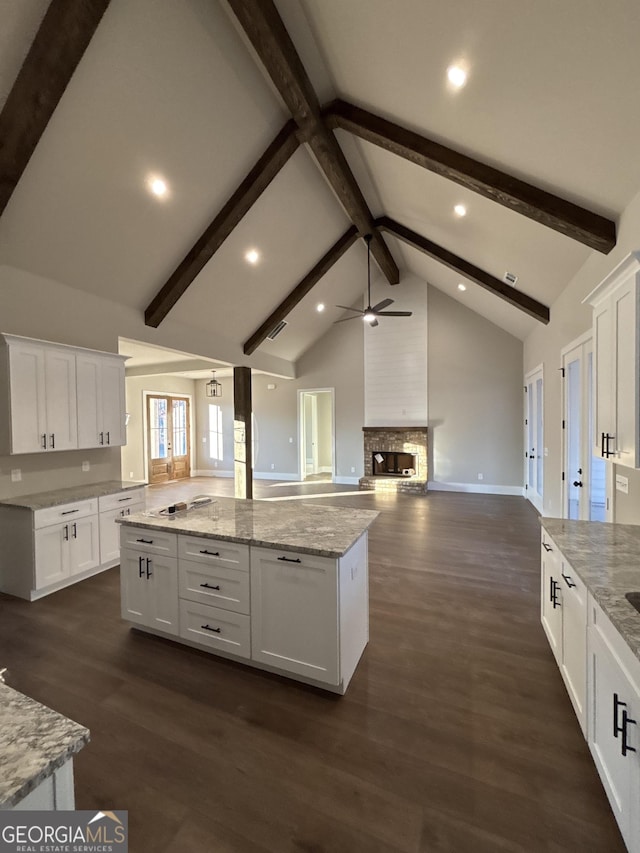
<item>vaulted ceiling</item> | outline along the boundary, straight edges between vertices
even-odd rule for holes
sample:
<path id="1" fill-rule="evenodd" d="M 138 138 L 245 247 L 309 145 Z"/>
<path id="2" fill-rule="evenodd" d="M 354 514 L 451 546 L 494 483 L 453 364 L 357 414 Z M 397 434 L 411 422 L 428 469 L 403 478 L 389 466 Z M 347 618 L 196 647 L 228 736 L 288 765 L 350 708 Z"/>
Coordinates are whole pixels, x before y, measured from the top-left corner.
<path id="1" fill-rule="evenodd" d="M 248 2 L 210 0 L 111 0 L 0 219 L 0 261 L 145 311 L 208 226 L 213 222 L 292 115 L 236 15 Z M 467 0 L 276 0 L 276 6 L 320 105 L 339 98 L 615 222 L 640 187 L 640 159 L 636 155 L 640 113 L 636 107 L 640 60 L 634 38 L 640 16 L 637 0 L 526 0 L 483 3 Z M 168 314 L 182 323 L 246 342 L 351 227 L 352 219 L 328 182 L 304 133 L 290 156 L 213 254 Z M 594 249 L 349 132 L 341 123 L 329 132 L 337 141 L 373 219 L 385 216 L 501 281 L 506 270 L 518 275 L 517 290 L 549 306 Z M 357 238 L 290 312 L 285 332 L 258 348 L 293 361 L 342 315 L 334 304 L 351 304 L 361 298 L 366 279 L 366 252 Z M 522 339 L 539 322 L 385 229 L 380 238 L 401 273 L 398 286 L 385 285 L 390 297 L 402 291 L 402 277 L 412 272 Z M 0 3 L 0 106 L 5 102 L 48 4 L 39 0 Z M 454 62 L 468 67 L 467 85 L 455 93 L 447 85 L 446 70 Z M 162 200 L 148 193 L 148 180 L 155 175 L 166 180 L 169 190 Z M 260 262 L 252 267 L 243 257 L 250 247 L 259 250 Z M 458 219 L 452 209 L 462 202 L 468 211 Z"/>

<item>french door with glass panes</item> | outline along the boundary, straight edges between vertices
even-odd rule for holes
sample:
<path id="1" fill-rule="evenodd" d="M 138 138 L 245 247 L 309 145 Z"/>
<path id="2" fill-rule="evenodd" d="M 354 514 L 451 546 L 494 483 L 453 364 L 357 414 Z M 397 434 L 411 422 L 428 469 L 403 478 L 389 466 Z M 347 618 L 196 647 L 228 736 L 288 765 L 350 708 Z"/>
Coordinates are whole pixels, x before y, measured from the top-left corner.
<path id="1" fill-rule="evenodd" d="M 607 521 L 606 476 L 606 461 L 594 454 L 593 357 L 592 337 L 590 332 L 565 347 L 562 351 L 563 385 L 563 450 L 562 513 L 564 518 L 576 520 Z"/>
<path id="2" fill-rule="evenodd" d="M 151 394 L 147 397 L 147 442 L 148 464 L 148 482 L 152 484 L 187 478 L 190 476 L 190 423 L 189 398 Z"/>
<path id="3" fill-rule="evenodd" d="M 541 365 L 525 377 L 525 438 L 526 442 L 525 455 L 526 468 L 525 472 L 526 496 L 541 513 L 543 509 L 544 460 L 543 369 Z"/>

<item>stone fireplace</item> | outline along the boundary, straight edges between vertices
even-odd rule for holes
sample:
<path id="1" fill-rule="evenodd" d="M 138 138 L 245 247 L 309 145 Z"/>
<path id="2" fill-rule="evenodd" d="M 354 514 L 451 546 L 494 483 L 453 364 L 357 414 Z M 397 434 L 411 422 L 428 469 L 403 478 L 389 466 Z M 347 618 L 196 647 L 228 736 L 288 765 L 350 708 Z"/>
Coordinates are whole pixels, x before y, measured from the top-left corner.
<path id="1" fill-rule="evenodd" d="M 427 466 L 427 444 L 428 430 L 426 426 L 411 426 L 409 427 L 364 427 L 364 475 L 359 482 L 359 489 L 392 492 L 406 492 L 416 494 L 423 494 L 427 492 L 428 471 Z"/>

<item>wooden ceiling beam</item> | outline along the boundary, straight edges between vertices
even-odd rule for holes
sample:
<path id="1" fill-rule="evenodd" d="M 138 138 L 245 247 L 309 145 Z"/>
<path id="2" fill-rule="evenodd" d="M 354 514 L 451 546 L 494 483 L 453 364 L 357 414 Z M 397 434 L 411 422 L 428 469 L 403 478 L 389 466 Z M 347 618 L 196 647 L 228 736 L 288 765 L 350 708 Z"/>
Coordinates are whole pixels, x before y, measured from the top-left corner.
<path id="1" fill-rule="evenodd" d="M 293 120 L 289 120 L 198 240 L 154 298 L 145 311 L 145 324 L 157 328 L 162 321 L 236 226 L 298 148 L 297 125 Z"/>
<path id="2" fill-rule="evenodd" d="M 108 5 L 110 0 L 52 0 L 0 114 L 0 216 L 5 209 L 43 133 L 90 41 Z"/>
<path id="3" fill-rule="evenodd" d="M 334 135 L 324 123 L 319 102 L 300 58 L 272 0 L 227 0 L 236 17 L 283 100 L 299 127 L 321 168 L 347 214 L 362 236 L 372 233 L 371 253 L 390 284 L 399 282 L 399 270 L 381 235 L 375 232 L 372 215 L 343 153 Z"/>
<path id="4" fill-rule="evenodd" d="M 463 186 L 531 219 L 605 254 L 612 250 L 616 242 L 616 227 L 615 222 L 443 145 L 361 108 L 338 99 L 326 106 L 323 111 L 326 126 L 332 129 L 340 128 Z"/>
<path id="5" fill-rule="evenodd" d="M 286 317 L 301 300 L 342 256 L 355 241 L 359 235 L 356 226 L 351 226 L 311 270 L 287 296 L 245 343 L 243 348 L 246 355 L 251 355 L 266 338 L 273 328 Z"/>
<path id="6" fill-rule="evenodd" d="M 387 232 L 479 285 L 535 319 L 545 324 L 549 323 L 550 315 L 549 308 L 526 294 L 518 290 L 444 248 L 388 217 L 381 217 L 376 222 L 376 227 Z"/>

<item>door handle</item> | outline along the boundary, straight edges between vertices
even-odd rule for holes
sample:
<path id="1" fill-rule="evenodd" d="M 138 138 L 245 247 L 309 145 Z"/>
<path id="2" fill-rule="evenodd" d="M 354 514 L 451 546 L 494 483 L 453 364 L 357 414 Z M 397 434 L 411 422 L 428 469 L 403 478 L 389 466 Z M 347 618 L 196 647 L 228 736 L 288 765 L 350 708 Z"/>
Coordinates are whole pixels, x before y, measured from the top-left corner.
<path id="1" fill-rule="evenodd" d="M 51 448 L 54 449 L 55 449 L 55 434 L 53 433 L 51 434 L 50 435 L 50 440 Z"/>
<path id="2" fill-rule="evenodd" d="M 73 528 L 73 538 L 76 539 L 77 539 L 77 524 L 75 523 L 74 522 L 72 526 Z"/>
<path id="3" fill-rule="evenodd" d="M 70 526 L 66 525 L 64 527 L 64 537 L 63 535 L 64 541 L 68 541 L 69 539 L 69 527 Z"/>
<path id="4" fill-rule="evenodd" d="M 46 434 L 42 434 L 43 445 L 42 443 L 42 445 L 43 449 L 47 449 L 47 439 Z"/>
<path id="5" fill-rule="evenodd" d="M 573 481 L 573 486 L 576 487 L 582 487 L 583 485 L 582 481 Z"/>
<path id="6" fill-rule="evenodd" d="M 150 565 L 152 565 L 152 561 L 150 558 L 146 558 L 146 575 L 148 580 L 152 575 L 152 573 L 150 570 Z"/>
<path id="7" fill-rule="evenodd" d="M 144 574 L 143 561 L 145 559 L 141 556 L 139 556 L 139 577 L 143 578 Z"/>

